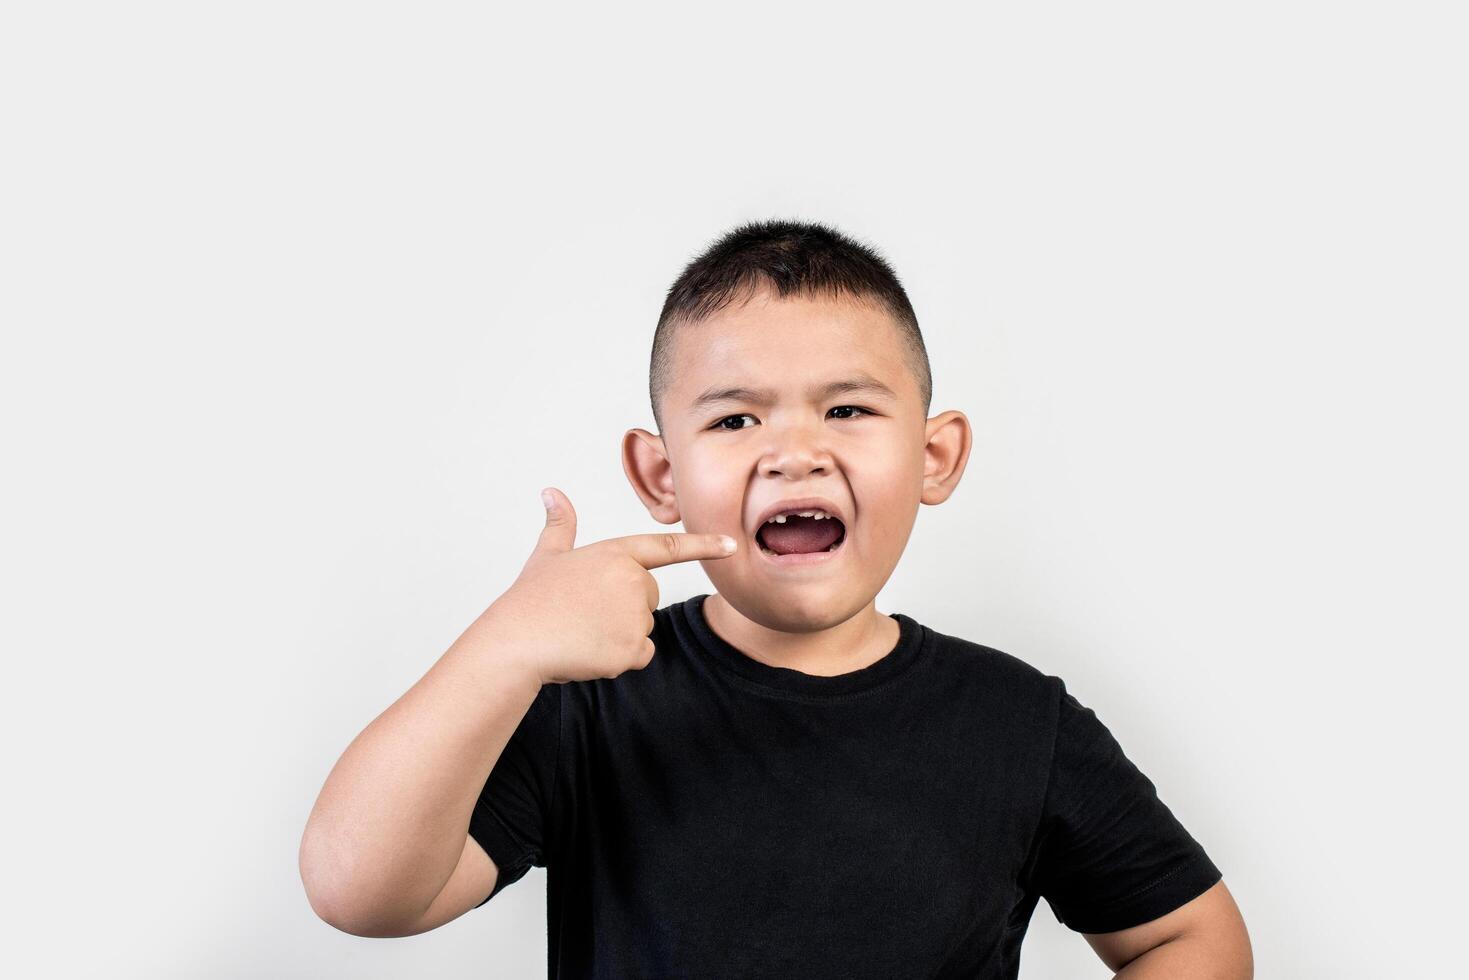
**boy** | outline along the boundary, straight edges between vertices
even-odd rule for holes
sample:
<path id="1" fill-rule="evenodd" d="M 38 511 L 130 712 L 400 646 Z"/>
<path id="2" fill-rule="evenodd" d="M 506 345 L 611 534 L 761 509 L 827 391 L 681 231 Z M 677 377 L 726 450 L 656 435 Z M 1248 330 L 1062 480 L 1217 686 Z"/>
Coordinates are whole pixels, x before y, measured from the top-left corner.
<path id="1" fill-rule="evenodd" d="M 655 334 L 649 391 L 660 436 L 635 428 L 623 437 L 623 469 L 653 518 L 689 533 L 640 534 L 575 547 L 576 515 L 564 493 L 546 491 L 546 526 L 522 573 L 418 683 L 354 740 L 327 780 L 301 843 L 301 872 L 314 910 L 335 927 L 363 936 L 403 936 L 432 929 L 489 900 L 533 866 L 548 868 L 549 973 L 553 977 L 1016 977 L 1021 943 L 1039 897 L 1121 977 L 1252 977 L 1248 934 L 1219 871 L 1098 719 L 1053 678 L 1008 654 L 935 631 L 900 613 L 879 614 L 873 600 L 899 561 L 920 504 L 939 505 L 956 489 L 971 447 L 970 425 L 958 410 L 928 418 L 932 387 L 925 347 L 904 289 L 879 253 L 823 225 L 774 220 L 735 228 L 688 265 L 670 290 Z M 652 567 L 698 559 L 718 591 L 661 607 Z"/>

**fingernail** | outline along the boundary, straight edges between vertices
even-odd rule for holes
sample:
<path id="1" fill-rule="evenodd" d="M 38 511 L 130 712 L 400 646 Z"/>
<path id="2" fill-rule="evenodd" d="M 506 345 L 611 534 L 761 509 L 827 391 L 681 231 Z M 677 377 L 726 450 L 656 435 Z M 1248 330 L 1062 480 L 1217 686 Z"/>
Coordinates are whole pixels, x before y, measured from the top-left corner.
<path id="1" fill-rule="evenodd" d="M 736 541 L 731 537 L 727 535 L 721 535 L 721 543 L 724 551 L 728 553 L 733 553 L 737 547 Z"/>
<path id="2" fill-rule="evenodd" d="M 544 505 L 547 510 L 551 509 L 553 505 L 553 497 L 551 492 L 547 489 L 541 491 L 540 495 Z"/>

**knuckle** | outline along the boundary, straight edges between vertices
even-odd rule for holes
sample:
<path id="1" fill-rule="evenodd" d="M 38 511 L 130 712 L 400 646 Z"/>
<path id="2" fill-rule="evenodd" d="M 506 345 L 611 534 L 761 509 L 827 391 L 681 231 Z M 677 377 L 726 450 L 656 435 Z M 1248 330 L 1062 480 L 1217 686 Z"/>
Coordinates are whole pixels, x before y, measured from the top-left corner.
<path id="1" fill-rule="evenodd" d="M 608 558 L 602 565 L 600 569 L 609 581 L 620 584 L 626 582 L 634 577 L 639 567 L 636 561 L 625 555 L 615 555 Z"/>
<path id="2" fill-rule="evenodd" d="M 617 585 L 628 590 L 637 591 L 644 587 L 643 577 L 649 573 L 633 560 L 628 563 L 619 566 L 614 577 Z"/>

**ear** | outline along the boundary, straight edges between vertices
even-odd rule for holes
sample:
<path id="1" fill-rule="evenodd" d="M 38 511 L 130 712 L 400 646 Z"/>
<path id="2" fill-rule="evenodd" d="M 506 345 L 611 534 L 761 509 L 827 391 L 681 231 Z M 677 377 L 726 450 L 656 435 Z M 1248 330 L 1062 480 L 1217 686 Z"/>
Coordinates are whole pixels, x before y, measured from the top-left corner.
<path id="1" fill-rule="evenodd" d="M 956 488 L 967 464 L 972 442 L 972 432 L 967 418 L 961 411 L 949 410 L 926 421 L 925 430 L 926 441 L 923 489 L 920 499 L 922 503 L 933 505 L 944 502 Z"/>
<path id="2" fill-rule="evenodd" d="M 636 428 L 626 431 L 622 443 L 622 460 L 624 471 L 633 489 L 648 510 L 653 519 L 662 524 L 674 524 L 680 520 L 670 462 L 662 438 L 643 429 Z"/>

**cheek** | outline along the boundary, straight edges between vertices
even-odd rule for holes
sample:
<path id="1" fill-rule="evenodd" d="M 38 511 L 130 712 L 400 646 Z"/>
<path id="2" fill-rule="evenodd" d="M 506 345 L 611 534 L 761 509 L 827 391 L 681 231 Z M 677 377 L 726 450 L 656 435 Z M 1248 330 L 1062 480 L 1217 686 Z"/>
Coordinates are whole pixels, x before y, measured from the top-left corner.
<path id="1" fill-rule="evenodd" d="M 680 508 L 686 517 L 695 516 L 703 527 L 723 526 L 731 521 L 739 524 L 744 486 L 738 466 L 727 458 L 714 454 L 691 455 L 680 466 L 675 478 L 676 490 L 679 496 Z"/>
<path id="2" fill-rule="evenodd" d="M 923 459 L 921 453 L 915 457 L 908 446 L 877 445 L 843 467 L 855 496 L 864 537 L 867 541 L 880 543 L 892 540 L 908 527 L 919 502 L 922 486 Z"/>

